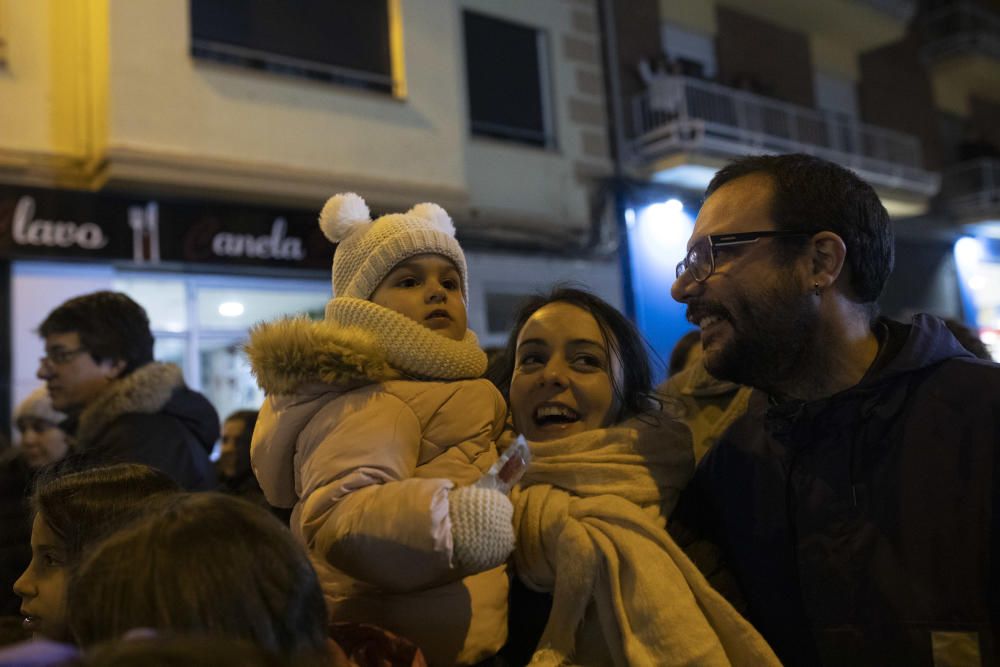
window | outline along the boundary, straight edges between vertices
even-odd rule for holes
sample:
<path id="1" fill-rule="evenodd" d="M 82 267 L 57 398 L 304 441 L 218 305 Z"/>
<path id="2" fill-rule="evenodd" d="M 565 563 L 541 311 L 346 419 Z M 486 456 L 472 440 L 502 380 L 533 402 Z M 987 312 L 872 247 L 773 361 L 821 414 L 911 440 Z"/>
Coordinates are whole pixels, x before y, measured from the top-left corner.
<path id="1" fill-rule="evenodd" d="M 669 58 L 678 62 L 684 75 L 712 79 L 716 74 L 715 44 L 712 37 L 680 26 L 671 22 L 662 22 L 661 27 L 661 38 L 664 50 Z"/>
<path id="2" fill-rule="evenodd" d="M 548 63 L 545 33 L 537 29 L 467 11 L 463 14 L 465 38 L 467 83 L 472 134 L 497 138 L 545 147 L 554 147 L 548 79 Z"/>
<path id="3" fill-rule="evenodd" d="M 190 0 L 191 54 L 197 58 L 276 73 L 389 93 L 401 94 L 398 81 L 393 75 L 392 35 L 398 0 L 367 0 L 363 2 L 351 2 L 347 0 L 296 0 L 292 2 L 276 2 L 272 0 Z"/>

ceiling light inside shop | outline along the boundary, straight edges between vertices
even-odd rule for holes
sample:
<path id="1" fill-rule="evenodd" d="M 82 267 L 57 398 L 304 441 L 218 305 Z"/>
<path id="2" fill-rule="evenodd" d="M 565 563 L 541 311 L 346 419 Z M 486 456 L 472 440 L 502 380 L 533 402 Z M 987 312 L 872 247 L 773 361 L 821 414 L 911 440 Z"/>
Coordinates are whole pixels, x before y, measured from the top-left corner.
<path id="1" fill-rule="evenodd" d="M 226 317 L 238 317 L 244 313 L 244 307 L 242 303 L 234 301 L 228 301 L 220 304 L 218 309 L 219 315 Z"/>

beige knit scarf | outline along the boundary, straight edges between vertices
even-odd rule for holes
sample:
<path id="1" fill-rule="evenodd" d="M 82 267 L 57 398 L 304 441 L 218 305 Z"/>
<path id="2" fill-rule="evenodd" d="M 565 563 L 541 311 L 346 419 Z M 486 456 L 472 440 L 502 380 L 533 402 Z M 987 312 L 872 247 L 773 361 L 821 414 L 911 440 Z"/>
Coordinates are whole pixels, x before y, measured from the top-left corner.
<path id="1" fill-rule="evenodd" d="M 608 654 L 616 665 L 741 665 L 757 667 L 780 664 L 765 641 L 708 583 L 665 531 L 665 520 L 692 472 L 693 461 L 689 431 L 671 419 L 648 417 L 558 440 L 531 443 L 533 460 L 528 472 L 512 493 L 517 544 L 514 560 L 519 577 L 532 589 L 553 592 L 553 607 L 531 666 L 598 665 L 608 657 L 589 655 L 577 635 L 580 624 L 597 625 Z M 588 609 L 596 610 L 597 624 L 584 616 Z"/>
<path id="2" fill-rule="evenodd" d="M 479 346 L 477 336 L 468 328 L 462 341 L 452 340 L 423 326 L 419 323 L 397 312 L 369 301 L 354 298 L 336 297 L 328 302 L 326 309 L 326 321 L 341 327 L 354 327 L 373 334 L 378 345 L 385 353 L 388 365 L 416 379 L 456 380 L 480 377 L 486 371 L 487 357 Z"/>

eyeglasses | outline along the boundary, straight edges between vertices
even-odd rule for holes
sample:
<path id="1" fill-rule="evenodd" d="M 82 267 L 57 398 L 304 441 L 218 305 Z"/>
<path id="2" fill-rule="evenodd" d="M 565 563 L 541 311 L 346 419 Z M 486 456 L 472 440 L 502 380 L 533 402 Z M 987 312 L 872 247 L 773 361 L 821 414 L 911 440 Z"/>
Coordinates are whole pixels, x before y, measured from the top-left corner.
<path id="1" fill-rule="evenodd" d="M 64 365 L 81 353 L 88 351 L 86 347 L 80 347 L 72 350 L 67 350 L 58 348 L 48 352 L 38 360 L 42 364 Z"/>
<path id="2" fill-rule="evenodd" d="M 727 234 L 710 235 L 698 241 L 691 247 L 686 256 L 676 267 L 676 278 L 680 278 L 685 272 L 689 272 L 692 278 L 697 282 L 704 282 L 715 270 L 715 259 L 717 251 L 721 248 L 743 245 L 755 243 L 763 238 L 776 238 L 805 237 L 813 235 L 807 232 L 787 231 L 762 231 Z"/>

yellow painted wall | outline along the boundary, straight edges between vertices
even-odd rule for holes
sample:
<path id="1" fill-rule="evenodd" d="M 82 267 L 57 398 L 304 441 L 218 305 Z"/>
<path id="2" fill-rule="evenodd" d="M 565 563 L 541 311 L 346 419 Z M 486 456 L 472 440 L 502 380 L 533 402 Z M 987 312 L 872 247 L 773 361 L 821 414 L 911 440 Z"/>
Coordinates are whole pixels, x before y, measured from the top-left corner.
<path id="1" fill-rule="evenodd" d="M 52 75 L 52 54 L 49 48 L 48 37 L 50 26 L 49 1 L 21 2 L 17 0 L 0 0 L 0 18 L 3 22 L 2 30 L 6 43 L 6 64 L 0 67 L 0 128 L 0 151 L 29 151 L 48 152 L 53 150 L 50 122 L 51 102 L 49 97 Z"/>
<path id="2" fill-rule="evenodd" d="M 102 155 L 106 115 L 107 83 L 107 0 L 55 0 L 28 2 L 5 0 L 0 12 L 7 48 L 7 62 L 0 72 L 0 127 L 0 164 L 15 165 L 19 162 L 56 183 L 77 184 L 85 172 L 92 170 Z"/>
<path id="3" fill-rule="evenodd" d="M 111 23 L 112 103 L 110 145 L 187 157 L 194 156 L 354 174 L 373 178 L 458 186 L 463 180 L 459 132 L 460 110 L 455 83 L 460 71 L 452 57 L 456 33 L 451 5 L 431 0 L 409 0 L 403 3 L 408 96 L 405 100 L 319 83 L 197 61 L 189 55 L 190 38 L 187 3 L 156 0 L 113 0 Z"/>

